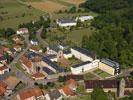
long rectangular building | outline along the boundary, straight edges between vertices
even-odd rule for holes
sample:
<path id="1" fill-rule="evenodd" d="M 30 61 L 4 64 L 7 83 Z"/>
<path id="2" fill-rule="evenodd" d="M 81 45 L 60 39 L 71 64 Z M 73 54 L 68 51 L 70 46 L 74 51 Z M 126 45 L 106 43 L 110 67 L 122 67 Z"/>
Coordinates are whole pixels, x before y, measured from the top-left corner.
<path id="1" fill-rule="evenodd" d="M 83 48 L 78 47 L 75 47 L 71 48 L 71 53 L 77 58 L 84 62 L 87 61 L 93 61 L 96 57 L 95 53 L 94 53 L 91 51 L 87 50 Z"/>

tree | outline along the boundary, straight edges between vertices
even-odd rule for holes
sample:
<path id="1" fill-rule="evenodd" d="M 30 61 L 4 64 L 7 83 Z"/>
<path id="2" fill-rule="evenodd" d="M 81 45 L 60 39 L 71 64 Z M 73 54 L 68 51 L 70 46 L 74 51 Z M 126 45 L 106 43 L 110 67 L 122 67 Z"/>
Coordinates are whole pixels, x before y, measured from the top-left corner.
<path id="1" fill-rule="evenodd" d="M 133 27 L 133 19 L 130 17 L 133 17 L 133 2 L 132 2 L 129 0 L 116 0 L 118 1 L 110 0 L 109 2 L 106 0 L 89 0 L 85 3 L 84 7 L 88 8 L 99 13 L 99 16 L 95 17 L 91 24 L 91 27 L 95 27 L 95 28 L 97 31 L 92 34 L 89 38 L 88 41 L 84 36 L 82 40 L 82 47 L 93 51 L 102 58 L 106 57 L 116 61 L 120 63 L 122 67 L 122 68 L 126 68 L 131 67 L 133 66 Z M 113 6 L 116 5 L 118 4 L 117 8 Z M 118 12 L 121 10 L 123 12 Z"/>
<path id="2" fill-rule="evenodd" d="M 86 48 L 86 47 L 88 43 L 89 38 L 87 37 L 89 36 L 85 35 L 82 37 L 82 47 L 85 48 Z"/>
<path id="3" fill-rule="evenodd" d="M 64 76 L 59 76 L 58 79 L 59 82 L 64 82 L 66 80 Z"/>
<path id="4" fill-rule="evenodd" d="M 52 87 L 54 87 L 55 84 L 53 82 L 49 82 L 48 81 L 47 86 Z"/>
<path id="5" fill-rule="evenodd" d="M 92 94 L 91 92 L 91 96 L 92 100 L 108 100 L 108 96 L 107 95 L 103 90 L 102 88 L 94 88 Z"/>
<path id="6" fill-rule="evenodd" d="M 70 8 L 69 13 L 76 13 L 77 8 L 74 6 Z"/>

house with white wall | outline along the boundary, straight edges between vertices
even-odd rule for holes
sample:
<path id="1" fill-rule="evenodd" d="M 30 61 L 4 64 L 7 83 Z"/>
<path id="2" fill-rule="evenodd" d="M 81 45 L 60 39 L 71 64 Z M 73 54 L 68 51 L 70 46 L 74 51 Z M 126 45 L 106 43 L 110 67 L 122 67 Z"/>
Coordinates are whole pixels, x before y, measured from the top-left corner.
<path id="1" fill-rule="evenodd" d="M 82 62 L 82 63 L 72 66 L 71 69 L 72 74 L 82 74 L 91 70 L 93 70 L 97 68 L 98 68 L 99 60 L 97 59 L 98 60 L 90 61 Z"/>
<path id="2" fill-rule="evenodd" d="M 92 16 L 79 16 L 81 17 L 76 17 L 76 21 L 80 20 L 81 22 L 85 22 L 85 21 L 94 19 L 94 17 Z"/>
<path id="3" fill-rule="evenodd" d="M 91 51 L 89 51 L 83 48 L 77 47 L 73 47 L 72 49 L 71 47 L 71 52 L 73 56 L 74 56 L 78 59 L 84 62 L 89 61 L 93 61 L 96 57 L 95 53 L 94 53 Z"/>
<path id="4" fill-rule="evenodd" d="M 57 25 L 59 25 L 61 27 L 70 27 L 78 25 L 77 24 L 77 22 L 73 19 L 69 19 L 64 18 L 60 19 L 57 19 L 56 21 Z"/>
<path id="5" fill-rule="evenodd" d="M 21 28 L 16 31 L 17 35 L 21 35 L 29 33 L 29 32 L 28 28 Z"/>

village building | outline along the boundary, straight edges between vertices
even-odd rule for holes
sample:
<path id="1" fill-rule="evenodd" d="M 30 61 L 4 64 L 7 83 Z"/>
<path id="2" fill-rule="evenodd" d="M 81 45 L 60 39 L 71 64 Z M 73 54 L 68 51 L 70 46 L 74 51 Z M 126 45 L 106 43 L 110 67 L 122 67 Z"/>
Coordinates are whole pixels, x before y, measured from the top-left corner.
<path id="1" fill-rule="evenodd" d="M 111 75 L 119 74 L 120 72 L 120 67 L 119 63 L 116 62 L 109 59 L 101 59 L 99 63 L 99 64 L 98 68 L 110 74 Z"/>
<path id="2" fill-rule="evenodd" d="M 14 44 L 20 44 L 18 45 L 23 44 L 23 40 L 22 37 L 18 36 L 15 36 L 15 38 L 14 36 L 12 40 L 16 43 Z"/>
<path id="3" fill-rule="evenodd" d="M 21 28 L 19 29 L 18 29 L 16 33 L 19 35 L 21 35 L 29 33 L 28 28 Z"/>
<path id="4" fill-rule="evenodd" d="M 20 52 L 22 50 L 22 46 L 18 45 L 15 45 L 14 48 L 16 52 Z"/>
<path id="5" fill-rule="evenodd" d="M 16 99 L 19 100 L 44 100 L 44 95 L 42 90 L 38 88 L 30 88 L 32 89 L 28 89 L 20 92 L 16 95 Z"/>
<path id="6" fill-rule="evenodd" d="M 120 67 L 119 63 L 116 62 L 109 59 L 98 59 L 96 58 L 96 54 L 92 52 L 82 48 L 77 47 L 73 47 L 72 49 L 71 47 L 71 51 L 72 55 L 78 59 L 81 59 L 79 60 L 84 61 L 79 64 L 75 65 L 74 64 L 71 68 L 72 74 L 83 74 L 85 72 L 96 69 L 100 69 L 106 72 L 111 75 L 115 75 L 120 73 Z"/>
<path id="7" fill-rule="evenodd" d="M 17 85 L 21 83 L 21 81 L 17 78 L 14 76 L 10 76 L 5 79 L 4 80 L 5 83 L 8 84 L 8 88 L 11 90 L 15 90 L 14 89 Z"/>
<path id="8" fill-rule="evenodd" d="M 61 92 L 63 96 L 67 97 L 74 96 L 76 95 L 76 91 L 75 93 L 77 86 L 77 82 L 75 80 L 71 79 L 67 81 L 65 85 L 61 90 L 60 88 L 60 92 Z"/>
<path id="9" fill-rule="evenodd" d="M 38 45 L 39 43 L 40 42 L 36 39 L 32 39 L 31 41 L 30 39 L 30 43 L 33 45 Z"/>
<path id="10" fill-rule="evenodd" d="M 76 21 L 81 20 L 79 21 L 83 22 L 94 19 L 94 17 L 92 16 L 79 16 L 81 17 L 76 17 Z"/>
<path id="11" fill-rule="evenodd" d="M 37 72 L 33 74 L 32 77 L 32 78 L 36 80 L 40 80 L 45 78 L 45 75 L 44 74 L 40 72 Z"/>
<path id="12" fill-rule="evenodd" d="M 7 93 L 7 88 L 8 86 L 5 82 L 1 81 L 0 82 L 0 96 L 5 96 L 6 91 Z"/>
<path id="13" fill-rule="evenodd" d="M 91 93 L 93 90 L 93 89 L 97 87 L 98 88 L 104 88 L 102 89 L 106 92 L 110 91 L 115 93 L 116 95 L 116 96 L 120 97 L 120 98 L 125 96 L 126 94 L 127 96 L 127 92 L 130 93 L 133 91 L 133 80 L 125 79 L 121 79 L 123 80 L 86 80 L 84 81 L 86 90 L 87 93 Z"/>
<path id="14" fill-rule="evenodd" d="M 47 67 L 48 68 L 54 72 L 56 73 L 60 73 L 64 72 L 64 71 L 63 67 L 59 66 L 55 63 L 51 61 L 51 60 L 46 57 L 43 57 L 43 62 Z"/>
<path id="15" fill-rule="evenodd" d="M 48 100 L 62 100 L 63 97 L 59 91 L 60 90 L 54 90 L 45 95 L 45 99 Z"/>
<path id="16" fill-rule="evenodd" d="M 36 45 L 32 45 L 29 49 L 29 51 L 37 53 L 42 53 L 43 52 L 41 48 L 40 47 Z"/>
<path id="17" fill-rule="evenodd" d="M 70 27 L 78 25 L 77 24 L 77 22 L 73 19 L 69 19 L 64 18 L 60 19 L 57 19 L 56 21 L 57 25 L 59 25 L 61 27 Z"/>
<path id="18" fill-rule="evenodd" d="M 0 59 L 0 63 L 4 65 L 5 64 L 7 64 L 7 61 L 6 56 L 5 58 L 3 54 L 1 54 Z"/>
<path id="19" fill-rule="evenodd" d="M 22 67 L 27 73 L 32 74 L 34 71 L 33 64 L 31 60 L 24 56 L 23 55 L 20 59 L 20 61 L 22 65 Z"/>
<path id="20" fill-rule="evenodd" d="M 83 74 L 85 72 L 96 69 L 98 68 L 99 60 L 95 60 L 91 62 L 89 61 L 83 62 L 79 64 L 73 65 L 71 68 L 72 74 Z"/>
<path id="21" fill-rule="evenodd" d="M 0 75 L 2 75 L 10 71 L 9 70 L 9 69 L 6 65 L 0 64 Z"/>
<path id="22" fill-rule="evenodd" d="M 94 61 L 92 60 L 96 59 L 96 54 L 94 52 L 86 50 L 86 49 L 78 47 L 75 47 L 71 48 L 71 53 L 77 58 L 84 62 L 89 61 Z"/>

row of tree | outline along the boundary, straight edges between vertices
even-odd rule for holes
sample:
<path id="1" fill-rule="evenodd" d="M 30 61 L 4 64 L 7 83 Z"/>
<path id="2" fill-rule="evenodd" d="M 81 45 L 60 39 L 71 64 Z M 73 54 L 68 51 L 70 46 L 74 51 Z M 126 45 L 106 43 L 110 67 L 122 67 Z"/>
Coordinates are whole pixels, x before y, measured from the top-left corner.
<path id="1" fill-rule="evenodd" d="M 82 40 L 82 47 L 93 50 L 94 51 L 101 57 L 110 58 L 110 59 L 118 61 L 123 67 L 123 68 L 128 67 L 132 67 L 133 65 L 133 7 L 131 6 L 133 3 L 133 1 L 131 0 L 93 0 L 89 0 L 83 5 L 88 8 L 99 13 L 99 16 L 94 19 L 94 21 L 92 21 L 91 25 L 97 29 L 98 31 L 94 33 L 90 37 L 84 36 Z M 115 5 L 116 7 L 113 6 Z M 92 6 L 93 4 L 93 8 Z M 91 3 L 88 3 L 89 2 Z"/>
<path id="2" fill-rule="evenodd" d="M 45 16 L 41 16 L 39 20 L 35 22 L 31 22 L 22 24 L 19 25 L 19 28 L 25 27 L 29 29 L 30 38 L 29 36 L 30 39 L 36 38 L 35 35 L 36 37 L 36 32 L 42 25 L 44 28 L 43 32 L 44 31 L 44 32 L 42 36 L 44 38 L 46 38 L 46 31 L 45 33 L 46 30 L 45 29 L 49 27 L 50 25 L 50 18 Z"/>
<path id="3" fill-rule="evenodd" d="M 0 37 L 7 39 L 14 34 L 15 34 L 15 30 L 11 28 L 6 28 L 8 29 L 0 29 Z"/>

